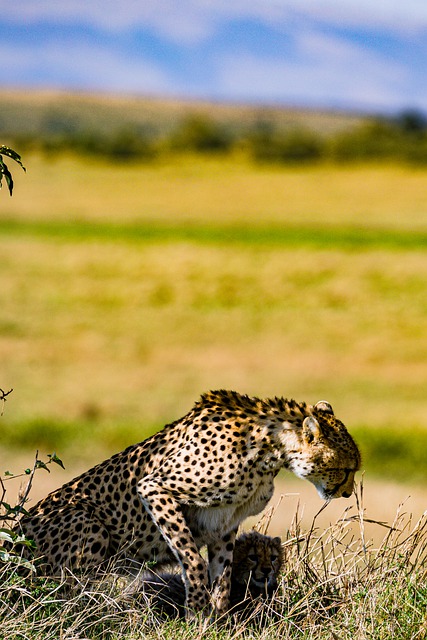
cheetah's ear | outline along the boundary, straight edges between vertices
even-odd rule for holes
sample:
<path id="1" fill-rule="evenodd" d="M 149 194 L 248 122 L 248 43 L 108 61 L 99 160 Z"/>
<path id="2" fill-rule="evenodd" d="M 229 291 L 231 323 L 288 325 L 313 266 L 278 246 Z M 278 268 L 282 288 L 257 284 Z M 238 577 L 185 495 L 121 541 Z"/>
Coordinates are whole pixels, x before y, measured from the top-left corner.
<path id="1" fill-rule="evenodd" d="M 329 402 L 322 400 L 315 404 L 315 409 L 319 409 L 332 415 L 334 415 L 334 412 Z"/>
<path id="2" fill-rule="evenodd" d="M 311 416 L 304 418 L 302 431 L 303 437 L 307 444 L 310 444 L 321 436 L 321 432 L 319 424 L 315 418 Z"/>

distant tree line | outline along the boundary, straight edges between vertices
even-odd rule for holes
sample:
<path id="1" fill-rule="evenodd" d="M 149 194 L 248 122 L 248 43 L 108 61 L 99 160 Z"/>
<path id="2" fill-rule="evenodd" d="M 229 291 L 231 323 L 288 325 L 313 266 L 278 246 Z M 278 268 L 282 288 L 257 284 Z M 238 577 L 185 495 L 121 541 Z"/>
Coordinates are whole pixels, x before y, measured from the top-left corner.
<path id="1" fill-rule="evenodd" d="M 38 135 L 27 134 L 13 137 L 14 145 L 24 151 L 35 149 L 51 154 L 66 151 L 109 159 L 116 162 L 150 161 L 166 153 L 229 154 L 239 150 L 256 162 L 284 164 L 314 163 L 324 160 L 343 162 L 385 160 L 398 160 L 418 164 L 427 164 L 427 117 L 416 111 L 405 111 L 395 117 L 368 118 L 359 125 L 329 136 L 306 128 L 282 128 L 269 121 L 260 121 L 245 129 L 221 123 L 208 116 L 195 113 L 184 118 L 167 135 L 143 126 L 127 125 L 109 131 L 82 130 L 68 126 L 59 117 Z"/>

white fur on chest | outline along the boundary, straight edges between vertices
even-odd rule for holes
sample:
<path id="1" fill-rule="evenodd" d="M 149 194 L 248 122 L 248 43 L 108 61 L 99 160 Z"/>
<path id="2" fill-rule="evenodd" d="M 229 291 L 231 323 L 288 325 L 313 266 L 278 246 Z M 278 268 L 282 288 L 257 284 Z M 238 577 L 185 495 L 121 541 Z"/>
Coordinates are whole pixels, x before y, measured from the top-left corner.
<path id="1" fill-rule="evenodd" d="M 241 522 L 248 517 L 260 513 L 265 507 L 271 498 L 274 490 L 274 476 L 269 474 L 261 482 L 250 496 L 246 499 L 242 501 L 236 500 L 236 504 L 210 507 L 190 507 L 187 514 L 187 519 L 192 529 L 193 525 L 202 536 L 207 533 L 211 533 L 215 536 L 219 533 L 224 534 L 238 527 Z"/>

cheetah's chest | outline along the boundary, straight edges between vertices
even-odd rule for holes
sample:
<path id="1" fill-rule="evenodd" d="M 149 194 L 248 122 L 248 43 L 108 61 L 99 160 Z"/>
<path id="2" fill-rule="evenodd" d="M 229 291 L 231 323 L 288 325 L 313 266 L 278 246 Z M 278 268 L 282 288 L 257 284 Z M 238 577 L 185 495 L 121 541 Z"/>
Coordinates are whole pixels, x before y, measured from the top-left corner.
<path id="1" fill-rule="evenodd" d="M 237 494 L 232 504 L 225 504 L 221 503 L 214 506 L 201 507 L 187 506 L 185 509 L 186 518 L 195 536 L 199 534 L 205 536 L 210 533 L 215 536 L 219 533 L 224 534 L 238 527 L 243 520 L 250 516 L 256 515 L 262 511 L 272 497 L 274 489 L 274 474 L 268 475 L 263 477 L 257 486 L 248 495 L 244 494 Z"/>

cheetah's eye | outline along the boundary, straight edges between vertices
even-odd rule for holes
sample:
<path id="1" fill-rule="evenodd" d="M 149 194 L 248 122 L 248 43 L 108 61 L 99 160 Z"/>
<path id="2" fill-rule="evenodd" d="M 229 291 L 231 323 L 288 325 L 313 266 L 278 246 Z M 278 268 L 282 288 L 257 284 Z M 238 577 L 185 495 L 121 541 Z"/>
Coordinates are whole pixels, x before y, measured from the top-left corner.
<path id="1" fill-rule="evenodd" d="M 258 560 L 258 556 L 255 554 L 249 554 L 248 557 L 249 560 L 256 563 Z"/>
<path id="2" fill-rule="evenodd" d="M 275 554 L 271 554 L 271 561 L 274 562 L 278 559 L 278 555 Z"/>

